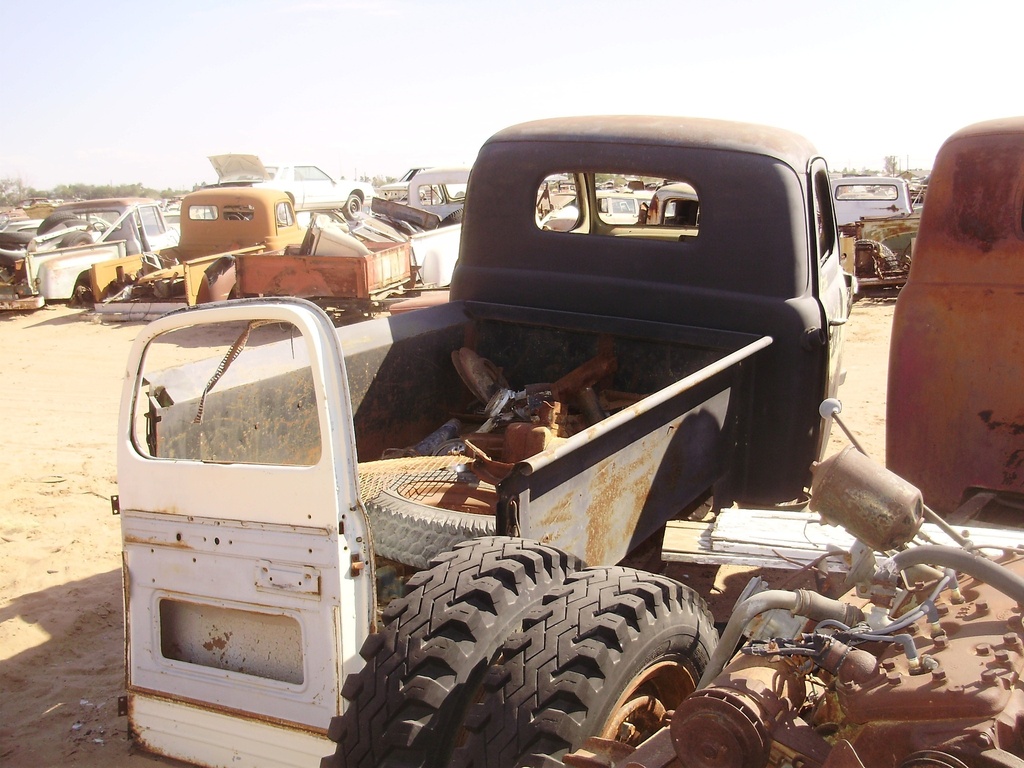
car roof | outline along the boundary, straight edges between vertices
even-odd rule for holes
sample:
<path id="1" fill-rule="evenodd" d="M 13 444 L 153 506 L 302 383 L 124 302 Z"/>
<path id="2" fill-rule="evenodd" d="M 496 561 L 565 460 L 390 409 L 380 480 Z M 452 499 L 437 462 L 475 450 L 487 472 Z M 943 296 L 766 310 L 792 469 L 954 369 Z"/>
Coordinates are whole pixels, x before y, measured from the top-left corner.
<path id="1" fill-rule="evenodd" d="M 66 203 L 57 207 L 54 212 L 73 211 L 106 210 L 113 208 L 126 209 L 135 205 L 146 204 L 159 204 L 156 200 L 151 198 L 131 197 L 105 198 Z"/>
<path id="2" fill-rule="evenodd" d="M 243 202 L 247 200 L 260 200 L 266 203 L 272 203 L 282 200 L 292 200 L 287 192 L 277 188 L 242 186 L 227 186 L 225 187 L 209 187 L 189 193 L 182 199 L 182 206 L 201 204 L 216 204 L 220 205 L 230 202 Z"/>
<path id="3" fill-rule="evenodd" d="M 502 142 L 529 141 L 631 145 L 643 145 L 719 149 L 768 156 L 784 162 L 803 173 L 811 159 L 819 154 L 805 137 L 787 130 L 755 124 L 702 118 L 664 116 L 604 115 L 544 119 L 511 126 L 493 135 L 484 145 Z"/>

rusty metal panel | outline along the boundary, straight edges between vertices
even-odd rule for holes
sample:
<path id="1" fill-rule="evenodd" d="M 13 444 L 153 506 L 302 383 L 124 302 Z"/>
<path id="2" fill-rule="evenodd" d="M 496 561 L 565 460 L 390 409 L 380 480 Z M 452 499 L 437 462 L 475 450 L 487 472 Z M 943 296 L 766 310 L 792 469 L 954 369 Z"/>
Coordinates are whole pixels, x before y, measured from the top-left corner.
<path id="1" fill-rule="evenodd" d="M 898 255 L 903 256 L 910 256 L 911 239 L 919 232 L 920 222 L 920 213 L 915 213 L 908 216 L 881 218 L 867 218 L 858 223 L 858 238 L 878 241 L 886 245 Z"/>
<path id="2" fill-rule="evenodd" d="M 637 544 L 721 479 L 736 439 L 734 429 L 741 403 L 743 363 L 772 342 L 766 337 L 751 343 L 610 417 L 552 449 L 519 463 L 510 476 L 499 485 L 498 529 L 546 542 L 572 552 L 592 564 L 618 562 Z"/>
<path id="3" fill-rule="evenodd" d="M 93 265 L 90 276 L 92 293 L 97 301 L 102 300 L 112 284 L 124 284 L 126 278 L 139 276 L 144 270 L 142 254 L 131 256 L 121 257 Z"/>
<path id="4" fill-rule="evenodd" d="M 977 487 L 1024 494 L 1024 397 L 1020 394 L 1024 373 L 1024 232 L 1022 228 L 1022 200 L 1024 196 L 1024 118 L 972 125 L 946 140 L 936 159 L 908 283 L 898 299 L 893 322 L 887 401 L 887 466 L 922 489 L 926 503 L 944 513 L 955 510 L 966 490 Z"/>
<path id="5" fill-rule="evenodd" d="M 305 256 L 257 254 L 240 256 L 236 263 L 238 291 L 243 296 L 290 296 L 307 298 L 368 299 L 383 291 L 400 286 L 411 279 L 411 248 L 407 242 L 362 256 Z"/>
<path id="6" fill-rule="evenodd" d="M 203 766 L 249 766 L 253 768 L 306 768 L 318 764 L 320 757 L 331 752 L 335 746 L 324 733 L 316 730 L 295 728 L 269 718 L 235 717 L 231 711 L 216 712 L 183 700 L 172 700 L 145 692 L 133 692 L 128 694 L 127 709 L 130 737 L 136 746 L 148 752 L 191 764 Z M 186 741 L 182 734 L 192 737 Z"/>

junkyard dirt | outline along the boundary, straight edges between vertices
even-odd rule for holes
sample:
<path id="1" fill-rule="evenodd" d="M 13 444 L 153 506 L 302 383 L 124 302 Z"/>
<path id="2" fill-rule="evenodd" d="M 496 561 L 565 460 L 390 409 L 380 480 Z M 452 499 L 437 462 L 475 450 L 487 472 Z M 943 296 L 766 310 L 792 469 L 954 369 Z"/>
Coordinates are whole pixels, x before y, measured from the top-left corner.
<path id="1" fill-rule="evenodd" d="M 124 656 L 119 525 L 108 500 L 116 491 L 115 443 L 118 406 L 129 346 L 141 327 L 138 323 L 101 323 L 88 310 L 50 307 L 32 313 L 0 315 L 0 390 L 4 397 L 3 448 L 6 479 L 0 492 L 0 764 L 11 768 L 68 765 L 94 766 L 167 765 L 173 762 L 134 752 L 125 734 L 126 720 L 118 715 L 117 699 L 124 691 Z M 885 383 L 893 299 L 865 299 L 855 304 L 846 354 L 847 379 L 840 393 L 844 406 L 841 417 L 873 457 L 884 458 Z M 834 428 L 830 452 L 848 444 L 840 431 Z"/>

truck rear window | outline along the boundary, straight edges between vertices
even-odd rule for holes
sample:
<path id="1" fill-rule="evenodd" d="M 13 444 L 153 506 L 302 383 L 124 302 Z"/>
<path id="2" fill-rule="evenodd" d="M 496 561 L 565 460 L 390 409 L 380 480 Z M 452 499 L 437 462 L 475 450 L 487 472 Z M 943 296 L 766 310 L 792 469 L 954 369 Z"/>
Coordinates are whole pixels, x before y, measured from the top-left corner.
<path id="1" fill-rule="evenodd" d="M 884 200 L 891 201 L 899 198 L 898 186 L 886 184 L 841 184 L 835 186 L 835 196 L 837 200 Z"/>
<path id="2" fill-rule="evenodd" d="M 562 172 L 548 176 L 538 189 L 536 206 L 537 224 L 542 230 L 550 231 L 674 240 L 697 236 L 699 224 L 699 200 L 695 188 L 685 181 L 658 177 L 627 175 L 611 172 L 603 173 Z"/>
<path id="3" fill-rule="evenodd" d="M 188 208 L 188 219 L 200 221 L 212 221 L 218 219 L 218 207 L 214 205 L 190 205 Z"/>
<path id="4" fill-rule="evenodd" d="M 320 460 L 322 449 L 317 401 L 304 336 L 290 324 L 236 321 L 174 330 L 157 337 L 147 347 L 141 378 L 143 384 L 134 404 L 133 441 L 137 451 L 148 458 L 218 463 L 272 464 L 312 467 Z"/>

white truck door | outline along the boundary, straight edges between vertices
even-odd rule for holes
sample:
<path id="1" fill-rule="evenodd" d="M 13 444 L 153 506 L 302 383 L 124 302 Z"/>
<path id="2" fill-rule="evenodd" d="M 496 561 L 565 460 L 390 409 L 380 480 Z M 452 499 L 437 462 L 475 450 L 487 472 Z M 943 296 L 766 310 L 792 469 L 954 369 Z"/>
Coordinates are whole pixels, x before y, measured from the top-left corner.
<path id="1" fill-rule="evenodd" d="M 365 520 L 358 498 L 354 437 L 343 357 L 330 320 L 311 303 L 287 299 L 240 301 L 177 312 L 154 321 L 141 332 L 132 349 L 124 385 L 118 437 L 119 508 L 123 534 L 129 727 L 143 748 L 203 766 L 318 765 L 320 757 L 334 751 L 325 731 L 341 707 L 340 686 L 345 674 L 362 665 L 358 652 L 374 621 L 373 569 Z"/>

